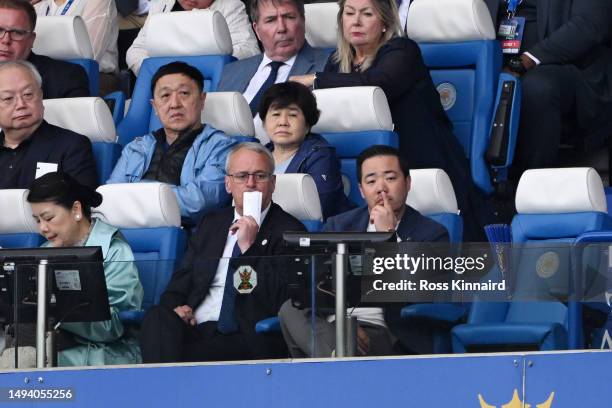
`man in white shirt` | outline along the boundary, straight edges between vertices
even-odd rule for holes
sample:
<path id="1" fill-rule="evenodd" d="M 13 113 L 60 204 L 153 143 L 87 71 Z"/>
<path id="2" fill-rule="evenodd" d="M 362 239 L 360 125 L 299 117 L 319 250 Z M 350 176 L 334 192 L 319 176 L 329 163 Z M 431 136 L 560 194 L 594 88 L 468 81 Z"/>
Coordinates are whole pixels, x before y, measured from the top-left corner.
<path id="1" fill-rule="evenodd" d="M 255 324 L 259 321 L 277 314 L 281 304 L 288 298 L 286 274 L 288 257 L 278 256 L 287 253 L 281 235 L 286 231 L 306 231 L 302 224 L 270 200 L 275 187 L 274 161 L 267 149 L 259 143 L 241 143 L 232 150 L 227 159 L 225 184 L 236 205 L 206 215 L 193 236 L 189 249 L 180 268 L 175 272 L 158 306 L 150 308 L 141 326 L 141 348 L 144 363 L 163 362 L 229 360 L 286 357 L 284 342 L 276 337 L 255 334 Z M 245 194 L 253 192 L 261 192 L 261 206 L 254 208 L 253 203 Z"/>
<path id="2" fill-rule="evenodd" d="M 308 74 L 323 70 L 329 54 L 328 50 L 317 50 L 309 46 L 305 40 L 305 24 L 304 5 L 302 0 L 252 0 L 251 5 L 251 16 L 253 20 L 253 27 L 264 49 L 265 53 L 226 65 L 217 91 L 233 91 L 242 93 L 249 104 L 255 120 L 256 135 L 261 142 L 265 143 L 269 141 L 260 119 L 256 114 L 259 101 L 266 89 L 274 83 L 285 82 L 290 76 Z"/>
<path id="3" fill-rule="evenodd" d="M 212 11 L 218 11 L 222 14 L 226 21 L 229 29 L 233 47 L 233 56 L 239 59 L 247 58 L 259 54 L 260 52 L 255 36 L 249 22 L 244 5 L 240 0 L 161 0 L 151 3 L 149 10 L 149 16 L 159 13 L 165 13 L 175 11 L 190 11 L 196 9 L 208 9 Z M 131 47 L 127 50 L 126 61 L 128 66 L 137 76 L 144 59 L 148 57 L 148 53 L 146 49 L 146 42 L 148 25 L 146 21 Z"/>

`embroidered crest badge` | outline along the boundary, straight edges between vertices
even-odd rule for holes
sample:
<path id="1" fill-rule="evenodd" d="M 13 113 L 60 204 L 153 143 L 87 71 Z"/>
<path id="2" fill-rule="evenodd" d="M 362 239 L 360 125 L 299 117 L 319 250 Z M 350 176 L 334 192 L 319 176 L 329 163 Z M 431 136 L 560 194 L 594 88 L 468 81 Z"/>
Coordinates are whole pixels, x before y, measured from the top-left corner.
<path id="1" fill-rule="evenodd" d="M 257 273 L 251 266 L 247 265 L 239 266 L 234 273 L 233 280 L 234 286 L 240 294 L 249 294 L 254 290 L 257 285 Z"/>

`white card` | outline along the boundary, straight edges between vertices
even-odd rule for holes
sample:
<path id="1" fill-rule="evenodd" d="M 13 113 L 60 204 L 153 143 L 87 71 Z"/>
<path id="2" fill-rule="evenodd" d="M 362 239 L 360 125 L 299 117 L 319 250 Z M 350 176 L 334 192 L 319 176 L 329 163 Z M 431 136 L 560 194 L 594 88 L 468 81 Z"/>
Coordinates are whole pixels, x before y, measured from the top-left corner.
<path id="1" fill-rule="evenodd" d="M 261 215 L 262 197 L 262 193 L 259 191 L 254 191 L 250 192 L 243 192 L 243 216 L 252 216 L 260 227 L 261 225 Z"/>
<path id="2" fill-rule="evenodd" d="M 55 172 L 57 172 L 58 166 L 58 165 L 59 164 L 55 163 L 37 162 L 36 172 L 35 175 L 35 179 L 39 178 L 48 173 Z"/>

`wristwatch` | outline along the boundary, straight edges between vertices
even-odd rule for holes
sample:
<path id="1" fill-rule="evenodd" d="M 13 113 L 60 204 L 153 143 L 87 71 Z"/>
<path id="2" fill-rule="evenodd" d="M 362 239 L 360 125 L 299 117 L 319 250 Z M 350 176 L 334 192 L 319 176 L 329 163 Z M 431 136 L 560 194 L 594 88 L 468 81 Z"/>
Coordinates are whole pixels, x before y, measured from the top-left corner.
<path id="1" fill-rule="evenodd" d="M 520 75 L 524 74 L 527 70 L 523 64 L 523 63 L 520 56 L 515 56 L 511 58 L 510 58 L 508 62 L 508 67 L 511 71 L 516 73 Z"/>

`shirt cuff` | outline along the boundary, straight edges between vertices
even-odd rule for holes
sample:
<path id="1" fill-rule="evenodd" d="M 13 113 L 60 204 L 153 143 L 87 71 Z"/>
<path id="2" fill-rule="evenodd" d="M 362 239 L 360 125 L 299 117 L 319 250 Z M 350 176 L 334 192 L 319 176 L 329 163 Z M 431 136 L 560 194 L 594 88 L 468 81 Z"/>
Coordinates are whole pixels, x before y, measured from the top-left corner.
<path id="1" fill-rule="evenodd" d="M 528 52 L 524 52 L 524 56 L 525 55 L 533 61 L 534 61 L 536 65 L 540 65 L 541 63 L 542 62 L 530 53 Z"/>

